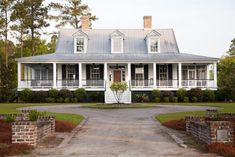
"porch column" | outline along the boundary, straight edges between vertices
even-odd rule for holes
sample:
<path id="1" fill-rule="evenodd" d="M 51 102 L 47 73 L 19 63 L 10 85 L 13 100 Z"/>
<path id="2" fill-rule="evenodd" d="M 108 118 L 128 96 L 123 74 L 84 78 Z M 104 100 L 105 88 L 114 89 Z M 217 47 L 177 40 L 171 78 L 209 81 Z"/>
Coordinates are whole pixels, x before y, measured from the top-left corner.
<path id="1" fill-rule="evenodd" d="M 217 62 L 214 62 L 213 64 L 214 78 L 214 87 L 217 88 Z"/>
<path id="2" fill-rule="evenodd" d="M 156 63 L 153 63 L 153 87 L 156 88 L 156 78 L 157 80 L 156 73 Z"/>
<path id="3" fill-rule="evenodd" d="M 107 63 L 104 63 L 104 81 L 107 81 Z"/>
<path id="4" fill-rule="evenodd" d="M 56 76 L 57 74 L 56 75 L 57 70 L 56 67 L 56 63 L 53 63 L 53 88 L 56 88 L 57 84 Z"/>
<path id="5" fill-rule="evenodd" d="M 178 63 L 178 71 L 179 81 L 178 79 L 179 83 L 179 88 L 183 87 L 182 86 L 182 63 Z"/>
<path id="6" fill-rule="evenodd" d="M 207 87 L 209 87 L 210 79 L 210 64 L 208 64 L 206 68 L 207 68 L 206 71 L 206 81 Z"/>
<path id="7" fill-rule="evenodd" d="M 79 63 L 79 88 L 82 88 L 82 63 Z"/>
<path id="8" fill-rule="evenodd" d="M 22 63 L 18 62 L 18 88 L 21 88 L 21 64 Z"/>
<path id="9" fill-rule="evenodd" d="M 130 87 L 131 84 L 131 63 L 128 63 L 128 75 L 127 80 Z"/>

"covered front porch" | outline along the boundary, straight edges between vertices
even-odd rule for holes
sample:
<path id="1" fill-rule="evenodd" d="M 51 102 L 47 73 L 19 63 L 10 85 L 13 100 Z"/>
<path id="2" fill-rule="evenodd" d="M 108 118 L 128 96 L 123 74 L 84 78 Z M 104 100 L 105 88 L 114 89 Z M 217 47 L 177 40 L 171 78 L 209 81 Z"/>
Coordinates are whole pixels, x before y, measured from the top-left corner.
<path id="1" fill-rule="evenodd" d="M 55 63 L 57 62 L 49 63 L 22 63 L 18 62 L 18 89 L 21 90 L 25 88 L 30 88 L 33 90 L 48 90 L 52 88 L 60 89 L 65 88 L 72 90 L 79 88 L 84 88 L 87 90 L 96 91 L 94 90 L 105 91 L 109 87 L 112 82 L 127 82 L 130 90 L 134 91 L 143 90 L 151 90 L 155 89 L 164 90 L 177 90 L 180 88 L 184 88 L 188 89 L 197 87 L 215 89 L 217 88 L 217 72 L 216 62 L 192 63 L 121 63 Z"/>

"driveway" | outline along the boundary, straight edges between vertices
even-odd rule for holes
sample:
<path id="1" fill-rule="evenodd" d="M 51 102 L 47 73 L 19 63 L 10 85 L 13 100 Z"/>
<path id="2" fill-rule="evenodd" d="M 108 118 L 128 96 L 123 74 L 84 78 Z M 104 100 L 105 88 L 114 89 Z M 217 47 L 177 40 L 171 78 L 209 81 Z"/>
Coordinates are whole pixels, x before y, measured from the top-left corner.
<path id="1" fill-rule="evenodd" d="M 31 156 L 50 156 L 59 157 L 57 156 L 66 157 L 72 156 L 91 157 L 190 157 L 194 157 L 215 156 L 211 154 L 204 154 L 194 149 L 188 148 L 181 148 L 172 140 L 166 132 L 167 129 L 163 127 L 160 123 L 154 120 L 153 117 L 157 114 L 174 112 L 178 112 L 198 110 L 205 110 L 207 107 L 178 106 L 165 106 L 163 105 L 157 108 L 139 109 L 123 109 L 109 110 L 93 109 L 79 108 L 78 106 L 68 105 L 60 106 L 37 107 L 38 110 L 43 111 L 66 113 L 81 114 L 86 116 L 88 120 L 84 126 L 71 140 L 68 145 L 62 148 L 52 149 L 39 149 Z"/>

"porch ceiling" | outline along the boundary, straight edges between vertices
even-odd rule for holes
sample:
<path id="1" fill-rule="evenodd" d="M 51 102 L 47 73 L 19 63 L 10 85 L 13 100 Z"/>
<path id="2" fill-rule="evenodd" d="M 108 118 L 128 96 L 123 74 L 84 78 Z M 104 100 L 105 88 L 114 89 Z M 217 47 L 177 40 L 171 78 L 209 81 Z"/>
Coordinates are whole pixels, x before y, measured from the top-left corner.
<path id="1" fill-rule="evenodd" d="M 17 59 L 18 62 L 158 62 L 162 63 L 167 62 L 207 62 L 217 61 L 219 59 L 210 57 L 197 55 L 182 53 L 167 53 L 147 54 L 131 54 L 127 53 L 117 54 L 61 54 L 55 53 L 51 54 L 28 57 L 26 57 Z"/>

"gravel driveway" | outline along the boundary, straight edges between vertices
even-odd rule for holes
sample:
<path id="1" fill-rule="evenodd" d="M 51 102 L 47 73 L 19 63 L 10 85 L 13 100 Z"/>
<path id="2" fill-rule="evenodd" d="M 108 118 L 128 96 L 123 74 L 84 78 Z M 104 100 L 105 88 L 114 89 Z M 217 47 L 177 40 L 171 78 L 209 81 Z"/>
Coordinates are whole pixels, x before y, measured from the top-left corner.
<path id="1" fill-rule="evenodd" d="M 215 156 L 211 154 L 203 154 L 194 149 L 188 148 L 181 148 L 172 140 L 166 132 L 166 128 L 162 127 L 158 121 L 154 121 L 153 117 L 157 114 L 174 112 L 178 112 L 198 110 L 205 110 L 207 107 L 178 106 L 161 106 L 157 108 L 139 109 L 123 109 L 109 110 L 93 109 L 79 108 L 78 106 L 68 105 L 61 106 L 37 107 L 38 110 L 43 111 L 66 113 L 81 114 L 86 116 L 88 120 L 84 126 L 72 139 L 65 147 L 54 149 L 38 149 L 35 154 L 30 156 L 42 156 L 67 157 L 71 156 L 92 157 L 194 157 Z"/>

